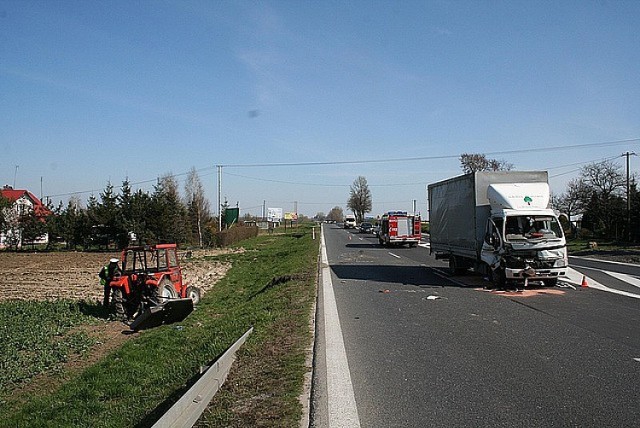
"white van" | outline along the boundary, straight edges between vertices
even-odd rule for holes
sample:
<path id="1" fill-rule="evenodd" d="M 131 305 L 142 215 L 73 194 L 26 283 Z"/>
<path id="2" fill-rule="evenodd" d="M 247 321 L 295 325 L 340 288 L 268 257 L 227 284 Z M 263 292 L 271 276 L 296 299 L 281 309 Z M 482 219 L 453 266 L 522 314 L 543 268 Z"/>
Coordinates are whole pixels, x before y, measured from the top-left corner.
<path id="1" fill-rule="evenodd" d="M 344 227 L 345 229 L 352 228 L 356 228 L 356 219 L 355 215 L 353 215 L 349 214 L 345 216 Z"/>

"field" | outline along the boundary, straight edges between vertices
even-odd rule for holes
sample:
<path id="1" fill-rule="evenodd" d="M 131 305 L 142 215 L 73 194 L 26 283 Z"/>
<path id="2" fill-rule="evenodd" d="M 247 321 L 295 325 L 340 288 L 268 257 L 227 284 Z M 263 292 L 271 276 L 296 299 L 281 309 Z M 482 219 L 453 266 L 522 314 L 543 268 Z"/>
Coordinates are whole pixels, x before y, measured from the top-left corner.
<path id="1" fill-rule="evenodd" d="M 302 412 L 301 396 L 304 376 L 311 370 L 307 359 L 312 337 L 309 321 L 315 299 L 318 246 L 309 229 L 301 229 L 294 233 L 263 236 L 242 241 L 242 249 L 222 251 L 193 252 L 191 259 L 185 253 L 182 265 L 186 280 L 204 288 L 205 292 L 195 311 L 178 325 L 167 325 L 133 333 L 124 324 L 109 320 L 100 303 L 102 290 L 98 284 L 97 271 L 112 254 L 70 253 L 29 254 L 0 253 L 0 265 L 5 273 L 0 280 L 0 427 L 30 426 L 99 427 L 151 426 L 198 376 L 202 367 L 220 355 L 251 326 L 255 331 L 240 351 L 228 380 L 203 415 L 198 426 L 221 427 L 263 426 L 267 427 L 298 426 Z"/>
<path id="2" fill-rule="evenodd" d="M 82 300 L 90 302 L 101 301 L 103 291 L 97 275 L 104 264 L 112 257 L 119 258 L 120 253 L 93 253 L 71 252 L 39 253 L 21 253 L 1 252 L 0 257 L 0 301 L 13 300 L 55 300 L 59 299 Z M 205 292 L 224 276 L 229 268 L 229 264 L 218 262 L 205 262 L 201 257 L 208 256 L 215 256 L 225 253 L 220 250 L 202 250 L 193 252 L 191 258 L 183 258 L 182 262 L 184 279 L 187 283 L 201 287 Z"/>

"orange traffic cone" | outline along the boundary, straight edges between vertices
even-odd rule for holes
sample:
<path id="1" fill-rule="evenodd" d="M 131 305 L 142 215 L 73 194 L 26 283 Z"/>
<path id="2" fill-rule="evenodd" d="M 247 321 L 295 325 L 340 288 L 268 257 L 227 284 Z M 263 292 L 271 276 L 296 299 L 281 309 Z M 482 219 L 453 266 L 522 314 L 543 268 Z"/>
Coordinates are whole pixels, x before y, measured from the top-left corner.
<path id="1" fill-rule="evenodd" d="M 582 284 L 581 282 L 581 287 L 585 288 L 589 287 L 588 286 L 587 280 L 585 275 L 583 275 Z"/>

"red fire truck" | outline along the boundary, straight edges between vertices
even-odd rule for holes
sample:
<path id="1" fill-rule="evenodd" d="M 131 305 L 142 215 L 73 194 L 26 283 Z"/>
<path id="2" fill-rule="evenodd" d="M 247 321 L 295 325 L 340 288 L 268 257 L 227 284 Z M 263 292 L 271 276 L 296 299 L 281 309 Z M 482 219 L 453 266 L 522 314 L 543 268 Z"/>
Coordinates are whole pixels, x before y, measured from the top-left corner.
<path id="1" fill-rule="evenodd" d="M 383 215 L 380 224 L 380 230 L 378 236 L 380 245 L 398 245 L 409 244 L 410 247 L 414 247 L 420 242 L 421 234 L 421 220 L 419 215 L 408 214 L 404 211 L 389 211 Z"/>

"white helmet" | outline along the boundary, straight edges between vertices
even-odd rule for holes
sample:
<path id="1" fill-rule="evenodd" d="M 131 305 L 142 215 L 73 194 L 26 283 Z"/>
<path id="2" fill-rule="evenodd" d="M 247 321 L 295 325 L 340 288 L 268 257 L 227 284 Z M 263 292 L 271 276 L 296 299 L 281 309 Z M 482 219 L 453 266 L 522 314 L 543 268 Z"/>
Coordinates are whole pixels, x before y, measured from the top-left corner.
<path id="1" fill-rule="evenodd" d="M 110 263 L 118 263 L 119 261 L 120 260 L 116 258 L 112 258 L 108 261 L 110 261 Z"/>

